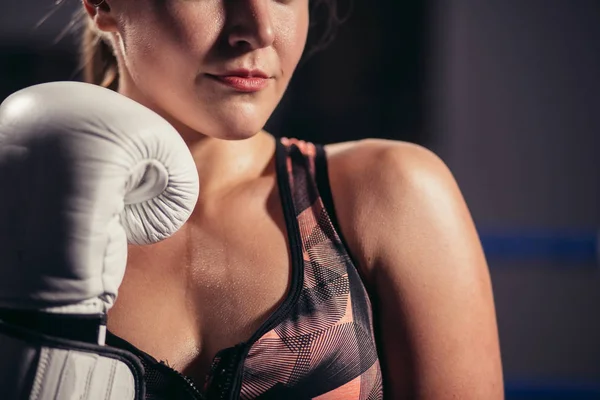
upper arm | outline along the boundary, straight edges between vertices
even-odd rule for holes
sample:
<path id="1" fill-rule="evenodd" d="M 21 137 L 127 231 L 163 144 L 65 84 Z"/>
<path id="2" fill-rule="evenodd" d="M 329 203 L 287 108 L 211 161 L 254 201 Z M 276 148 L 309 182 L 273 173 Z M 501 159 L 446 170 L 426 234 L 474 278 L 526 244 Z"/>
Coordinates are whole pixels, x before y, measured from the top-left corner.
<path id="1" fill-rule="evenodd" d="M 427 150 L 414 145 L 381 141 L 370 141 L 355 145 L 360 149 L 351 150 L 331 163 L 330 173 L 334 200 L 341 192 L 348 201 L 335 203 L 343 233 L 355 257 L 365 271 L 374 296 L 375 312 L 386 392 L 393 398 L 439 399 L 444 398 L 477 399 L 498 399 L 503 397 L 501 362 L 492 292 L 488 269 L 472 219 L 453 177 L 442 161 Z"/>

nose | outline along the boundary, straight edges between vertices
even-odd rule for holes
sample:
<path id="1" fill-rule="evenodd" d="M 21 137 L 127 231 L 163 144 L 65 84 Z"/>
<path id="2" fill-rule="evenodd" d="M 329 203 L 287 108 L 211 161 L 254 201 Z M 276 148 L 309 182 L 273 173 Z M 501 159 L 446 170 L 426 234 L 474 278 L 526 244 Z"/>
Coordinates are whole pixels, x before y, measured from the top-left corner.
<path id="1" fill-rule="evenodd" d="M 271 7 L 271 0 L 236 0 L 230 2 L 227 12 L 229 21 L 228 38 L 229 45 L 235 48 L 244 48 L 251 50 L 268 47 L 273 43 L 275 37 Z"/>

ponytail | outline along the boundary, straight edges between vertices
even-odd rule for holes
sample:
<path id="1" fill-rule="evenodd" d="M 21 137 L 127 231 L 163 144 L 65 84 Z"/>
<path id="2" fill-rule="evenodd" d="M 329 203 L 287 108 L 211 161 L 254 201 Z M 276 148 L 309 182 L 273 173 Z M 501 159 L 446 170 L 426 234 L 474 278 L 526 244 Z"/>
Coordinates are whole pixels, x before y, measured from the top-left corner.
<path id="1" fill-rule="evenodd" d="M 80 56 L 83 72 L 83 81 L 102 86 L 116 91 L 118 87 L 118 64 L 111 44 L 94 26 L 92 21 L 87 14 L 83 13 L 82 18 L 86 19 L 83 25 L 83 33 L 81 39 Z"/>

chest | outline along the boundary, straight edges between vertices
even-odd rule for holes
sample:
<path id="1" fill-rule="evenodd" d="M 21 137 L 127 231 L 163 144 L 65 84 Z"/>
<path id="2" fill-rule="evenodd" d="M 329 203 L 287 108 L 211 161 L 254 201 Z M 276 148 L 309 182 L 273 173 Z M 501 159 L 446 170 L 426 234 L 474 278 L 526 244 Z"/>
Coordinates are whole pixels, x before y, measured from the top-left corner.
<path id="1" fill-rule="evenodd" d="M 152 246 L 130 248 L 128 265 L 116 304 L 109 314 L 109 329 L 143 351 L 192 376 L 205 376 L 214 356 L 218 351 L 246 340 L 261 326 L 285 298 L 289 289 L 291 265 L 286 224 L 276 192 L 258 199 L 254 197 L 235 204 L 222 204 L 219 208 L 200 213 L 172 238 Z"/>

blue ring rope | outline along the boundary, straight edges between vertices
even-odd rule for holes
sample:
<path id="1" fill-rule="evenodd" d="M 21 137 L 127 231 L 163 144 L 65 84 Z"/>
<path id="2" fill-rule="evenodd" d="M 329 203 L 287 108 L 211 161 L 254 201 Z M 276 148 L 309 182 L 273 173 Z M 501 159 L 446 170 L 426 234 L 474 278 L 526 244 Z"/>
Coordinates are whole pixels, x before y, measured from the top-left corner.
<path id="1" fill-rule="evenodd" d="M 493 231 L 485 230 L 480 232 L 480 238 L 486 255 L 489 259 L 510 260 L 548 260 L 568 262 L 589 262 L 594 263 L 598 262 L 600 253 L 600 231 L 596 230 L 582 231 L 561 231 L 525 230 L 513 232 L 509 231 Z"/>
<path id="2" fill-rule="evenodd" d="M 521 382 L 506 382 L 505 389 L 506 400 L 596 400 L 600 399 L 600 385 L 583 385 L 563 383 L 559 384 L 547 383 L 529 384 Z"/>

